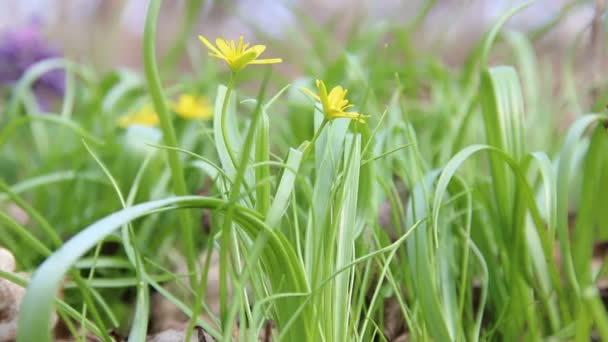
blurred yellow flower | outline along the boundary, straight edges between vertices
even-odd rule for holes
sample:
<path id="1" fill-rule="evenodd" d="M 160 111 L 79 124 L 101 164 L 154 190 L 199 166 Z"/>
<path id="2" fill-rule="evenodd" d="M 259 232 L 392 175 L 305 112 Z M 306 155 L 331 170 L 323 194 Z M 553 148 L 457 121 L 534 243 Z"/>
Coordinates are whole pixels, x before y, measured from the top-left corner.
<path id="1" fill-rule="evenodd" d="M 132 125 L 137 125 L 153 127 L 159 125 L 159 118 L 157 114 L 154 110 L 152 106 L 148 104 L 149 105 L 145 105 L 140 109 L 138 111 L 132 112 L 119 118 L 118 125 L 123 128 L 126 128 Z"/>
<path id="2" fill-rule="evenodd" d="M 267 46 L 261 45 L 256 45 L 249 47 L 251 44 L 243 42 L 244 38 L 240 36 L 237 44 L 232 40 L 216 39 L 216 46 L 214 46 L 203 36 L 199 34 L 199 38 L 204 45 L 210 50 L 209 55 L 224 60 L 232 71 L 236 72 L 242 69 L 249 64 L 270 64 L 281 63 L 282 59 L 278 58 L 264 59 L 257 59 L 265 50 Z"/>
<path id="3" fill-rule="evenodd" d="M 178 97 L 177 102 L 171 105 L 172 109 L 176 114 L 185 119 L 190 120 L 200 119 L 205 120 L 210 120 L 213 116 L 213 109 L 209 101 L 206 97 L 199 96 L 195 96 L 190 94 L 183 94 Z"/>
<path id="4" fill-rule="evenodd" d="M 332 120 L 338 118 L 348 118 L 364 123 L 367 116 L 359 113 L 350 112 L 346 112 L 347 109 L 353 107 L 346 98 L 348 90 L 340 86 L 333 87 L 328 95 L 326 86 L 323 81 L 317 79 L 316 84 L 318 91 L 318 95 L 312 92 L 311 90 L 304 88 L 301 89 L 311 96 L 317 101 L 321 103 L 323 112 L 327 120 Z"/>

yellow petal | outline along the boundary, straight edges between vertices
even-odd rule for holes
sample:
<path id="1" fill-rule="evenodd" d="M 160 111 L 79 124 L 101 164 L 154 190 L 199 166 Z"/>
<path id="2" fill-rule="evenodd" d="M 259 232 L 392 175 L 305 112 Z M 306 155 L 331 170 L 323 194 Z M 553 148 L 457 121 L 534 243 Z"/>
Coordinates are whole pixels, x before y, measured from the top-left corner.
<path id="1" fill-rule="evenodd" d="M 251 51 L 245 53 L 240 56 L 235 60 L 229 62 L 229 66 L 231 70 L 235 72 L 240 70 L 253 61 L 254 61 L 257 56 L 255 52 Z"/>
<path id="2" fill-rule="evenodd" d="M 214 53 L 218 55 L 221 55 L 221 52 L 207 40 L 204 36 L 200 35 L 199 36 L 199 40 L 210 50 Z"/>
<path id="3" fill-rule="evenodd" d="M 353 119 L 360 122 L 365 122 L 364 117 L 362 114 L 351 112 L 333 111 L 330 115 L 330 119 L 343 118 L 348 118 Z"/>
<path id="4" fill-rule="evenodd" d="M 328 101 L 331 105 L 333 108 L 338 107 L 340 103 L 344 97 L 344 89 L 340 86 L 336 86 L 329 92 L 328 97 Z"/>
<path id="5" fill-rule="evenodd" d="M 208 55 L 214 57 L 225 60 L 227 60 L 225 56 L 218 54 L 214 54 L 216 53 L 209 52 Z"/>
<path id="6" fill-rule="evenodd" d="M 317 101 L 320 102 L 320 99 L 318 95 L 314 93 L 310 90 L 306 88 L 303 87 L 299 89 L 301 90 L 312 97 Z"/>
<path id="7" fill-rule="evenodd" d="M 269 59 L 256 59 L 248 63 L 249 64 L 271 64 L 282 63 L 282 59 L 280 58 L 273 58 Z"/>
<path id="8" fill-rule="evenodd" d="M 264 52 L 266 48 L 266 46 L 262 45 L 255 45 L 248 49 L 248 51 L 253 51 L 256 53 L 256 57 L 261 55 Z"/>
<path id="9" fill-rule="evenodd" d="M 326 86 L 325 85 L 323 81 L 319 80 L 317 80 L 317 86 L 318 88 L 320 101 L 323 107 L 324 112 L 327 114 L 330 110 Z"/>
<path id="10" fill-rule="evenodd" d="M 243 36 L 239 36 L 239 39 L 237 49 L 237 53 L 241 53 L 244 49 L 243 45 L 244 41 L 244 40 Z"/>
<path id="11" fill-rule="evenodd" d="M 216 40 L 216 44 L 219 50 L 220 50 L 220 54 L 224 55 L 225 57 L 229 59 L 233 58 L 234 54 L 233 50 L 231 50 L 226 41 L 222 39 L 218 38 Z"/>
<path id="12" fill-rule="evenodd" d="M 126 128 L 132 125 L 155 126 L 159 124 L 159 118 L 157 114 L 153 110 L 150 106 L 145 106 L 137 112 L 130 113 L 118 119 L 118 125 L 123 128 Z"/>

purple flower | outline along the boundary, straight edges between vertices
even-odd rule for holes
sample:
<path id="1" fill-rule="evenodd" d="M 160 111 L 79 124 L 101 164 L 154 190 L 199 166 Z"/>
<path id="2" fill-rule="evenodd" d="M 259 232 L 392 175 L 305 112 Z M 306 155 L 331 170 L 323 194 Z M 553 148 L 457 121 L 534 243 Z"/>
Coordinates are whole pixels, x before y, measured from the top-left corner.
<path id="1" fill-rule="evenodd" d="M 41 30 L 41 28 L 36 22 L 22 27 L 9 30 L 3 33 L 0 37 L 0 85 L 13 85 L 16 81 L 20 79 L 30 66 L 40 61 L 51 58 L 61 57 L 62 53 L 57 49 L 50 45 Z M 33 86 L 37 96 L 43 107 L 49 95 L 62 96 L 65 89 L 64 71 L 60 70 L 53 70 L 42 75 Z"/>

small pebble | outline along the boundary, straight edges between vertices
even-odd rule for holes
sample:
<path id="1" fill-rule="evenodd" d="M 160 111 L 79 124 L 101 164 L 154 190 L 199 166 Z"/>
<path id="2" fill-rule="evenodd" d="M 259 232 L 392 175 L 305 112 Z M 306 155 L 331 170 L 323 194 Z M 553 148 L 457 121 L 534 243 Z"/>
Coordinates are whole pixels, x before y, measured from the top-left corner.
<path id="1" fill-rule="evenodd" d="M 6 249 L 0 247 L 0 270 L 7 272 L 13 272 L 15 269 L 15 260 L 11 252 Z"/>
<path id="2" fill-rule="evenodd" d="M 12 341 L 16 338 L 17 322 L 20 304 L 25 293 L 25 289 L 5 279 L 0 278 L 0 342 Z M 3 248 L 0 248 L 0 270 L 7 272 L 13 272 L 15 269 L 15 260 L 12 254 L 7 250 Z"/>
<path id="3" fill-rule="evenodd" d="M 179 330 L 169 329 L 171 330 L 166 330 L 153 336 L 148 338 L 147 342 L 185 342 L 186 332 L 185 330 Z M 214 342 L 215 340 L 200 328 L 197 328 L 193 330 L 190 340 L 190 342 Z"/>

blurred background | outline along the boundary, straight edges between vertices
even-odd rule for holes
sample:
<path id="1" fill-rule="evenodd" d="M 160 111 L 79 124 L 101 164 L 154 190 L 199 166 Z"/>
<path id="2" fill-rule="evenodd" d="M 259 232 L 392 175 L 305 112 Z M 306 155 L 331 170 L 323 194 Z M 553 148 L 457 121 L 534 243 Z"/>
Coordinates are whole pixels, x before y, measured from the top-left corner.
<path id="1" fill-rule="evenodd" d="M 503 32 L 520 31 L 532 45 L 540 87 L 554 99 L 570 99 L 566 101 L 554 101 L 553 108 L 545 109 L 564 119 L 565 128 L 578 111 L 603 111 L 604 77 L 608 72 L 605 17 L 607 0 L 539 0 L 532 2 L 520 0 L 296 0 L 163 0 L 157 31 L 157 55 L 166 85 L 184 82 L 204 84 L 203 78 L 213 78 L 215 67 L 207 63 L 206 50 L 196 37 L 201 34 L 212 40 L 218 37 L 235 40 L 242 34 L 249 43 L 268 45 L 266 56 L 279 56 L 285 61 L 274 68 L 281 77 L 279 84 L 289 83 L 346 65 L 340 61 L 356 58 L 358 64 L 370 70 L 344 70 L 335 74 L 372 72 L 372 65 L 390 60 L 392 70 L 403 74 L 408 69 L 440 64 L 455 71 L 468 64 L 482 37 L 499 18 L 520 5 L 531 4 L 511 18 L 503 28 Z M 102 74 L 117 70 L 142 71 L 142 42 L 147 0 L 22 0 L 0 2 L 0 85 L 11 85 L 35 62 L 54 56 L 64 56 Z M 46 74 L 35 86 L 37 95 L 44 102 L 44 93 L 63 94 L 65 81 L 60 70 Z M 496 44 L 490 57 L 490 65 L 520 65 L 509 44 Z M 429 95 L 420 84 L 412 81 L 411 85 L 420 100 Z M 388 72 L 377 85 L 386 84 L 394 75 Z M 509 40 L 508 34 L 500 36 L 499 40 Z"/>
<path id="2" fill-rule="evenodd" d="M 518 0 L 443 0 L 435 1 L 405 0 L 230 0 L 226 1 L 172 0 L 164 1 L 159 26 L 159 49 L 167 50 L 181 31 L 188 25 L 187 12 L 192 20 L 192 35 L 190 40 L 183 42 L 185 48 L 202 48 L 195 36 L 200 33 L 212 38 L 219 36 L 231 38 L 241 34 L 254 41 L 260 35 L 290 44 L 294 55 L 304 56 L 309 48 L 305 33 L 307 26 L 302 24 L 302 20 L 323 25 L 331 25 L 331 32 L 326 33 L 338 39 L 358 28 L 371 29 L 388 25 L 418 25 L 414 45 L 422 49 L 436 49 L 450 64 L 460 63 L 472 46 L 495 19 L 509 9 L 525 2 Z M 0 33 L 35 27 L 42 31 L 49 43 L 71 58 L 92 63 L 94 67 L 104 69 L 122 66 L 133 68 L 141 68 L 141 44 L 147 0 L 21 0 L 0 2 Z M 578 37 L 591 34 L 594 14 L 603 12 L 604 0 L 578 1 L 552 0 L 539 0 L 511 20 L 506 27 L 534 33 L 555 22 L 560 21 L 541 40 L 537 47 L 544 52 L 558 51 Z"/>

